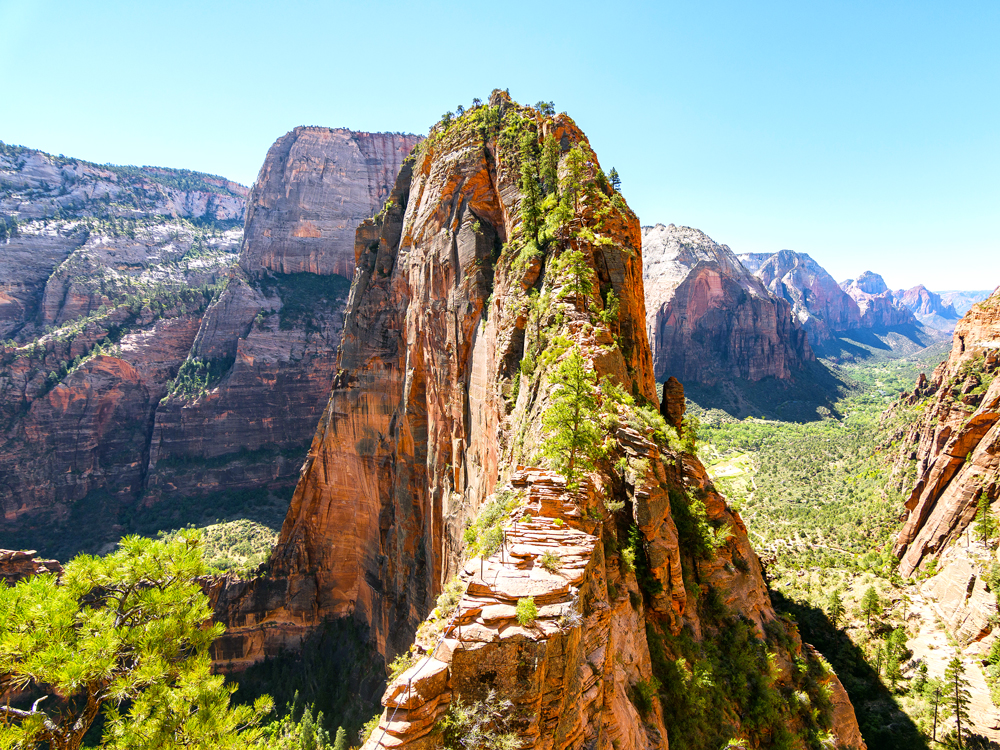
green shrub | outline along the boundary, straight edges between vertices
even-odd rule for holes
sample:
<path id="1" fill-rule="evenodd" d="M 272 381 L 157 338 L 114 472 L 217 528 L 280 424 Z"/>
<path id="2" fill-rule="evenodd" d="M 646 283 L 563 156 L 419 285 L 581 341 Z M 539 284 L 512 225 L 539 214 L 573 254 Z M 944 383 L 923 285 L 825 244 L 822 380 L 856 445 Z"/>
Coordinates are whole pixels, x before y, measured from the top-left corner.
<path id="1" fill-rule="evenodd" d="M 551 572 L 557 572 L 561 566 L 561 557 L 550 551 L 546 551 L 540 556 L 539 561 L 543 568 Z"/>
<path id="2" fill-rule="evenodd" d="M 518 600 L 516 611 L 516 616 L 518 623 L 522 626 L 529 626 L 533 624 L 537 618 L 538 612 L 533 597 L 526 597 Z"/>

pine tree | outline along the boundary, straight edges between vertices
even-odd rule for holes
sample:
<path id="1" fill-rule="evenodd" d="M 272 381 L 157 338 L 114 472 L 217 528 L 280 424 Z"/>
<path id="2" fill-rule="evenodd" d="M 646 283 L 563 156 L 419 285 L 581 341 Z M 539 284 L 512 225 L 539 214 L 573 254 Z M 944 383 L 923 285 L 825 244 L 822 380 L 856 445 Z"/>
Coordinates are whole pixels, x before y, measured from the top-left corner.
<path id="1" fill-rule="evenodd" d="M 975 530 L 981 541 L 987 544 L 997 535 L 997 522 L 995 517 L 991 511 L 989 497 L 985 491 L 981 491 L 978 503 Z"/>
<path id="2" fill-rule="evenodd" d="M 963 719 L 968 723 L 968 708 L 970 701 L 969 682 L 965 677 L 965 668 L 960 658 L 956 655 L 947 665 L 944 676 L 944 687 L 946 698 L 956 722 L 958 748 L 962 749 Z"/>
<path id="3" fill-rule="evenodd" d="M 546 194 L 558 193 L 558 170 L 560 150 L 557 141 L 551 133 L 545 137 L 543 144 L 542 159 L 541 171 L 542 169 L 542 179 Z"/>
<path id="4" fill-rule="evenodd" d="M 601 435 L 595 419 L 598 408 L 596 398 L 596 375 L 589 370 L 578 348 L 574 346 L 558 366 L 553 377 L 556 387 L 553 393 L 551 404 L 543 416 L 543 426 L 548 435 L 543 445 L 543 454 L 549 459 L 556 470 L 565 477 L 569 489 L 576 490 L 580 473 L 592 470 L 600 451 Z"/>
<path id="5" fill-rule="evenodd" d="M 569 152 L 566 159 L 567 170 L 565 188 L 562 192 L 572 206 L 574 215 L 579 209 L 579 203 L 586 174 L 587 158 L 582 147 L 577 143 Z"/>
<path id="6" fill-rule="evenodd" d="M 347 746 L 346 731 L 341 725 L 337 730 L 333 746 L 333 750 L 347 750 Z"/>
<path id="7" fill-rule="evenodd" d="M 572 297 L 578 302 L 582 297 L 585 310 L 589 311 L 589 303 L 594 291 L 594 272 L 582 250 L 576 249 L 567 249 L 552 261 L 551 269 L 556 278 L 560 280 L 562 285 L 559 294 L 559 298 Z"/>
<path id="8" fill-rule="evenodd" d="M 617 192 L 620 190 L 621 182 L 620 176 L 616 169 L 613 166 L 608 175 L 608 180 L 613 190 Z"/>
<path id="9" fill-rule="evenodd" d="M 541 217 L 541 193 L 538 181 L 537 140 L 531 130 L 522 133 L 520 143 L 520 173 L 521 215 L 526 236 L 537 243 Z"/>
<path id="10" fill-rule="evenodd" d="M 827 606 L 828 614 L 832 623 L 836 628 L 844 613 L 844 606 L 838 589 L 834 589 L 831 593 L 828 599 Z"/>
<path id="11" fill-rule="evenodd" d="M 101 559 L 82 554 L 68 563 L 61 578 L 45 574 L 22 580 L 12 587 L 0 586 L 0 690 L 12 687 L 42 693 L 30 711 L 0 705 L 0 747 L 47 747 L 76 750 L 102 709 L 106 718 L 102 747 L 144 750 L 190 746 L 224 749 L 253 746 L 263 734 L 256 726 L 273 705 L 269 698 L 261 698 L 253 707 L 229 705 L 234 687 L 225 686 L 224 676 L 211 674 L 210 644 L 225 631 L 223 625 L 205 626 L 211 615 L 208 599 L 194 579 L 205 573 L 199 536 L 191 533 L 169 543 L 134 537 L 124 538 L 117 551 Z"/>
<path id="12" fill-rule="evenodd" d="M 872 615 L 879 616 L 881 612 L 881 603 L 874 587 L 869 587 L 864 594 L 860 603 L 861 609 L 861 613 L 867 617 L 867 626 L 870 630 L 871 624 Z"/>

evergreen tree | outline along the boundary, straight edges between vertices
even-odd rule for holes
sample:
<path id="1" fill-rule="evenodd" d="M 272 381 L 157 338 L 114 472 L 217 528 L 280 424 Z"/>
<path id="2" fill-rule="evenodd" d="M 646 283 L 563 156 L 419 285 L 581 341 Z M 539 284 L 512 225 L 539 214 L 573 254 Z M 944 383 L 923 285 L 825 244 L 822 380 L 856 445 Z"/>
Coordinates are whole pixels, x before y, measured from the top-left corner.
<path id="1" fill-rule="evenodd" d="M 834 589 L 828 598 L 827 607 L 828 614 L 832 623 L 836 628 L 844 613 L 844 606 L 838 589 Z"/>
<path id="2" fill-rule="evenodd" d="M 995 517 L 991 511 L 989 497 L 985 491 L 981 491 L 977 509 L 975 530 L 981 541 L 987 544 L 997 535 L 997 522 Z"/>
<path id="3" fill-rule="evenodd" d="M 553 274 L 561 281 L 562 285 L 559 294 L 559 298 L 572 297 L 578 302 L 582 296 L 584 309 L 589 311 L 589 302 L 594 290 L 594 272 L 582 250 L 576 249 L 567 249 L 552 261 L 551 269 Z"/>
<path id="4" fill-rule="evenodd" d="M 333 750 L 348 750 L 347 748 L 346 731 L 341 725 L 337 730 L 333 746 Z"/>
<path id="5" fill-rule="evenodd" d="M 869 587 L 864 594 L 860 604 L 861 608 L 861 612 L 867 619 L 867 626 L 870 630 L 871 624 L 871 619 L 873 615 L 877 617 L 881 614 L 881 603 L 877 593 L 873 587 Z"/>
<path id="6" fill-rule="evenodd" d="M 968 724 L 968 708 L 970 701 L 969 682 L 965 677 L 965 668 L 960 658 L 956 655 L 947 665 L 944 676 L 944 688 L 946 699 L 956 722 L 958 748 L 961 750 L 962 746 L 963 720 Z"/>
<path id="7" fill-rule="evenodd" d="M 616 168 L 612 167 L 610 171 L 608 176 L 608 180 L 613 190 L 617 192 L 620 190 L 621 180 Z"/>
<path id="8" fill-rule="evenodd" d="M 558 366 L 553 377 L 556 387 L 553 393 L 551 404 L 543 416 L 543 426 L 548 435 L 543 445 L 543 454 L 549 459 L 556 470 L 565 477 L 569 489 L 576 490 L 580 473 L 592 470 L 600 451 L 601 437 L 595 418 L 598 409 L 596 398 L 596 376 L 589 369 L 578 348 L 574 346 Z"/>
<path id="9" fill-rule="evenodd" d="M 551 133 L 545 137 L 543 144 L 542 161 L 541 167 L 545 193 L 550 194 L 558 192 L 558 172 L 560 149 L 555 137 Z"/>
<path id="10" fill-rule="evenodd" d="M 572 206 L 574 214 L 579 210 L 579 203 L 586 174 L 587 158 L 582 147 L 577 143 L 569 152 L 566 159 L 567 174 L 565 187 L 563 193 Z"/>
<path id="11" fill-rule="evenodd" d="M 194 579 L 205 573 L 199 536 L 194 534 L 166 543 L 135 537 L 124 538 L 117 551 L 101 559 L 83 554 L 68 563 L 61 578 L 45 574 L 22 580 L 12 587 L 0 586 L 0 692 L 10 688 L 42 694 L 29 710 L 0 705 L 0 747 L 37 747 L 44 744 L 53 750 L 76 750 L 103 709 L 106 719 L 103 747 L 139 750 L 185 747 L 242 748 L 255 743 L 263 735 L 257 724 L 272 707 L 269 697 L 258 700 L 254 706 L 229 706 L 234 687 L 225 686 L 223 675 L 212 675 L 209 647 L 224 631 L 223 625 L 205 626 L 211 615 L 208 599 Z"/>
<path id="12" fill-rule="evenodd" d="M 538 181 L 537 139 L 531 130 L 522 133 L 520 143 L 520 173 L 521 215 L 526 236 L 537 243 L 541 217 L 541 193 Z"/>

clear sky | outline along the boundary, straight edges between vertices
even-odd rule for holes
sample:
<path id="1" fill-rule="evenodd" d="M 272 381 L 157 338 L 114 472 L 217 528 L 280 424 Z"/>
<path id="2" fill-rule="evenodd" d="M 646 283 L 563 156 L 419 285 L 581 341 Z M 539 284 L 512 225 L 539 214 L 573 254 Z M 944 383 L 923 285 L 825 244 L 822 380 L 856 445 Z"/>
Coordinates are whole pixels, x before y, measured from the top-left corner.
<path id="1" fill-rule="evenodd" d="M 869 269 L 880 272 L 891 287 L 986 288 L 1000 283 L 1000 2 L 935 2 L 749 2 L 742 0 L 683 2 L 371 2 L 284 2 L 0 0 L 1 140 L 100 162 L 187 167 L 252 182 L 272 141 L 298 124 L 424 133 L 444 112 L 503 87 L 524 104 L 548 99 L 572 115 L 589 136 L 603 166 L 619 169 L 623 194 L 645 224 L 660 222 L 696 226 L 737 252 L 767 252 L 786 248 L 809 253 L 839 280 Z"/>

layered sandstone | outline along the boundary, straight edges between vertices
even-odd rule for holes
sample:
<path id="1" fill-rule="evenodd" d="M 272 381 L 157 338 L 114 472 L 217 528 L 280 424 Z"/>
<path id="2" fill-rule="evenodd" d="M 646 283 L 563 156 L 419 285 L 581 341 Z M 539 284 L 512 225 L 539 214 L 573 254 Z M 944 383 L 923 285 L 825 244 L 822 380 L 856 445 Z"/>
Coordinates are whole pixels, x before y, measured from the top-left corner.
<path id="1" fill-rule="evenodd" d="M 787 301 L 792 307 L 793 314 L 806 330 L 813 345 L 818 345 L 842 332 L 861 327 L 861 312 L 856 302 L 844 292 L 830 274 L 806 253 L 799 253 L 789 250 L 782 250 L 774 254 L 749 253 L 737 255 L 739 259 L 773 295 Z"/>
<path id="2" fill-rule="evenodd" d="M 922 378 L 913 394 L 906 400 L 910 404 L 926 404 L 921 415 L 904 438 L 900 465 L 904 471 L 912 466 L 915 482 L 906 505 L 908 515 L 895 546 L 902 574 L 909 575 L 926 560 L 936 558 L 971 525 L 982 494 L 994 503 L 1000 494 L 1000 380 L 996 377 L 1000 364 L 1000 292 L 974 306 L 956 326 L 953 347 L 948 359 L 939 366 L 930 380 Z M 906 409 L 908 404 L 902 404 L 897 409 Z"/>
<path id="3" fill-rule="evenodd" d="M 666 748 L 668 731 L 656 697 L 640 714 L 637 697 L 655 674 L 653 655 L 676 664 L 682 630 L 703 644 L 729 626 L 747 630 L 753 648 L 777 650 L 773 679 L 795 690 L 800 643 L 793 629 L 780 644 L 764 634 L 777 627 L 760 569 L 741 520 L 714 489 L 697 458 L 679 452 L 655 420 L 657 397 L 645 321 L 640 227 L 634 214 L 608 184 L 584 136 L 567 115 L 545 116 L 496 91 L 488 104 L 475 107 L 456 120 L 439 124 L 402 170 L 383 212 L 357 229 L 354 272 L 335 381 L 266 575 L 247 583 L 220 582 L 213 593 L 217 616 L 230 624 L 215 657 L 237 667 L 293 642 L 327 616 L 353 616 L 369 626 L 374 644 L 388 659 L 416 642 L 427 653 L 385 693 L 386 711 L 366 747 L 437 747 L 434 727 L 456 701 L 480 701 L 491 685 L 516 706 L 515 728 L 524 748 Z M 553 399 L 555 367 L 574 351 L 594 375 L 610 457 L 571 491 L 561 477 L 542 467 L 542 417 Z M 548 213 L 536 248 L 524 220 L 533 174 L 523 161 L 550 134 L 558 146 L 562 214 Z M 694 551 L 692 537 L 682 538 L 674 516 L 698 498 L 709 526 L 729 531 L 712 553 Z M 466 528 L 486 506 L 511 516 L 498 526 L 500 548 L 479 558 L 469 553 Z M 571 286 L 575 273 L 558 270 L 573 249 L 596 288 L 589 297 Z M 454 614 L 434 614 L 437 595 L 454 579 L 464 590 Z M 860 735 L 849 709 L 834 728 L 842 746 Z M 515 622 L 516 602 L 533 596 L 539 615 L 531 624 Z M 642 555 L 635 568 L 618 551 L 631 537 Z M 825 676 L 842 708 L 850 703 L 830 675 Z M 733 737 L 744 733 L 733 705 Z"/>
<path id="4" fill-rule="evenodd" d="M 249 198 L 245 231 L 238 266 L 231 271 L 224 291 L 206 313 L 190 356 L 214 364 L 223 374 L 214 386 L 200 393 L 175 392 L 158 407 L 152 434 L 147 485 L 149 503 L 164 497 L 205 494 L 215 489 L 291 488 L 296 482 L 305 453 L 333 383 L 349 285 L 354 266 L 354 232 L 361 221 L 375 214 L 386 200 L 403 160 L 420 137 L 410 135 L 299 127 L 278 139 L 269 151 Z"/>
<path id="5" fill-rule="evenodd" d="M 768 378 L 787 380 L 808 361 L 814 359 L 805 331 L 792 317 L 792 309 L 788 302 L 773 295 L 740 262 L 727 246 L 718 244 L 695 228 L 658 225 L 643 228 L 643 276 L 646 298 L 646 323 L 657 380 L 672 376 L 685 383 L 713 384 L 719 381 L 740 378 L 753 382 Z"/>
<path id="6" fill-rule="evenodd" d="M 885 328 L 914 325 L 918 322 L 910 309 L 898 301 L 881 276 L 867 270 L 856 279 L 849 279 L 841 283 L 841 288 L 856 302 L 861 313 L 861 328 Z"/>
<path id="7" fill-rule="evenodd" d="M 941 330 L 951 331 L 961 316 L 952 305 L 944 302 L 940 295 L 927 289 L 922 284 L 907 290 L 899 290 L 893 293 L 897 302 L 908 308 L 920 323 Z"/>

